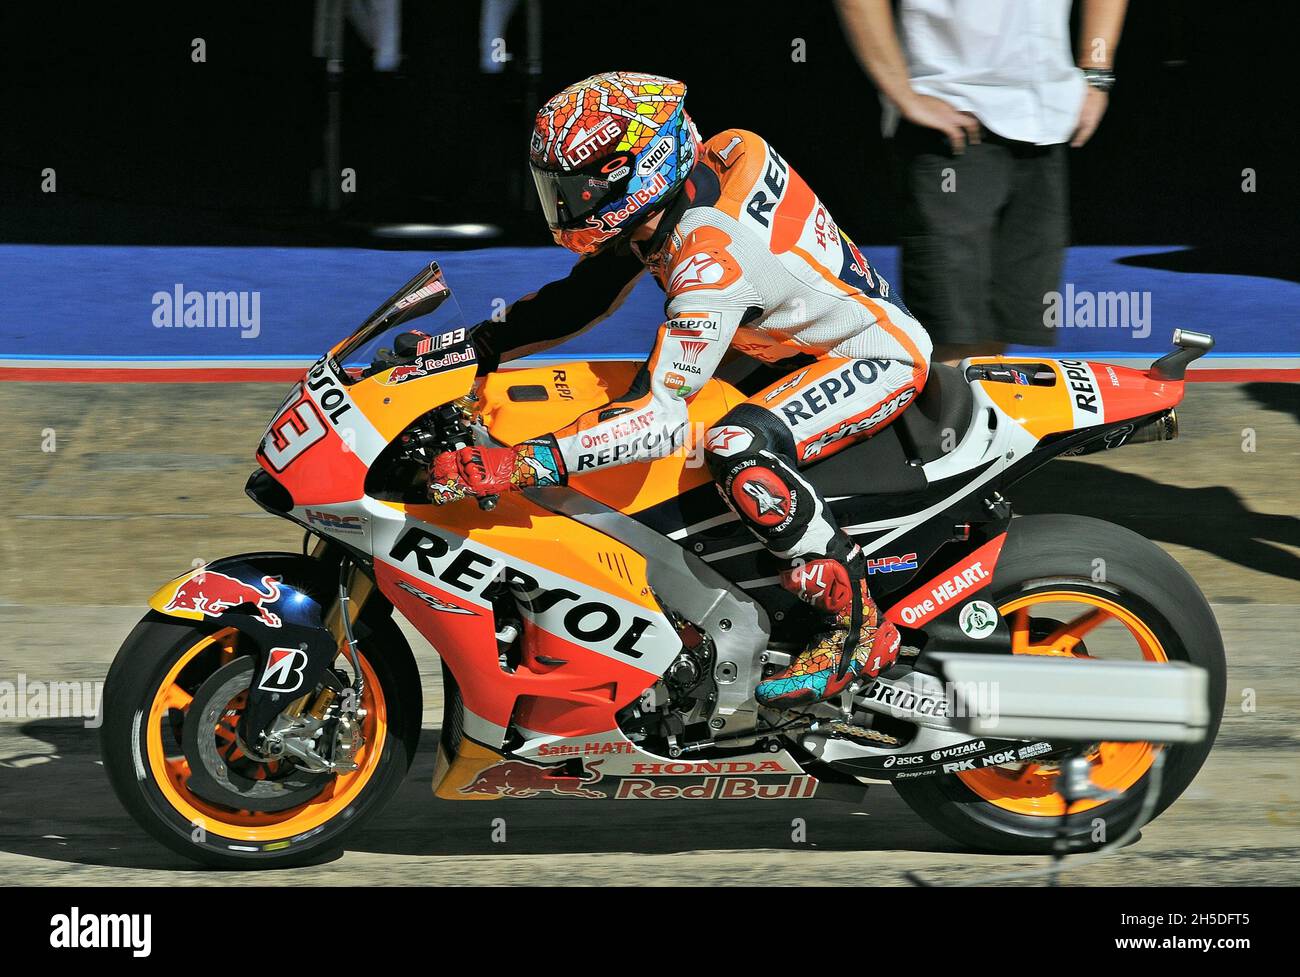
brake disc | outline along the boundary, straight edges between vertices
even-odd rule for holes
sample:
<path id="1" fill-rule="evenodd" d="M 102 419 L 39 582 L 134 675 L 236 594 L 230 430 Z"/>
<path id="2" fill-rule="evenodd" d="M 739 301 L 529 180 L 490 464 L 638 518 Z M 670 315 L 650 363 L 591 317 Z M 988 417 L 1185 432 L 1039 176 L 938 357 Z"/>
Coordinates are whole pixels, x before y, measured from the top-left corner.
<path id="1" fill-rule="evenodd" d="M 220 726 L 231 732 L 230 743 L 237 743 L 235 731 L 240 711 L 231 704 L 250 687 L 254 672 L 254 659 L 242 656 L 213 672 L 197 689 L 185 715 L 182 744 L 190 770 L 189 789 L 200 798 L 225 807 L 254 812 L 278 812 L 304 803 L 320 792 L 332 776 L 328 773 L 309 773 L 286 761 L 263 762 L 247 752 L 233 759 L 222 749 L 230 749 L 229 744 L 219 742 L 216 732 Z"/>

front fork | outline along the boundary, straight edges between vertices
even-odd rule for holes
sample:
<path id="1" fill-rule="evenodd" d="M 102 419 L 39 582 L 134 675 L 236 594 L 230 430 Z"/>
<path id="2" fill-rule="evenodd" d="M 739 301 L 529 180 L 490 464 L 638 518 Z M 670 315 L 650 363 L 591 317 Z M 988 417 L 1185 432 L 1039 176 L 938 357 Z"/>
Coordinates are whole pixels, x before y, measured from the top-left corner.
<path id="1" fill-rule="evenodd" d="M 302 766 L 312 771 L 342 773 L 358 769 L 353 756 L 365 744 L 360 725 L 366 714 L 363 702 L 365 682 L 353 627 L 375 590 L 374 580 L 362 568 L 344 556 L 341 560 L 337 598 L 325 614 L 324 625 L 339 653 L 347 655 L 352 665 L 353 683 L 340 691 L 329 685 L 301 696 L 283 709 L 265 730 L 264 741 L 271 755 L 290 755 Z M 328 758 L 322 755 L 313 744 L 335 703 L 338 720 L 334 726 L 334 743 Z M 319 538 L 309 555 L 316 560 L 327 560 L 328 541 Z"/>

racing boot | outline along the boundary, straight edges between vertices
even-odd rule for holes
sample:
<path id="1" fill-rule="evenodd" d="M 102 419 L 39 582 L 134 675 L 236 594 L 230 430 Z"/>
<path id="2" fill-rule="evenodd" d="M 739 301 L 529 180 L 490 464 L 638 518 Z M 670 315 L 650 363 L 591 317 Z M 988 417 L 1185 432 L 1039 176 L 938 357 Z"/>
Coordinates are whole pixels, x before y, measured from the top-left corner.
<path id="1" fill-rule="evenodd" d="M 763 680 L 754 691 L 760 705 L 781 709 L 807 706 L 837 696 L 854 681 L 873 679 L 897 660 L 901 636 L 891 622 L 882 619 L 866 585 L 865 556 L 846 536 L 839 536 L 828 549 L 843 552 L 844 556 L 823 555 L 781 574 L 782 586 L 826 614 L 826 630 L 814 636 L 808 646 L 784 669 Z"/>

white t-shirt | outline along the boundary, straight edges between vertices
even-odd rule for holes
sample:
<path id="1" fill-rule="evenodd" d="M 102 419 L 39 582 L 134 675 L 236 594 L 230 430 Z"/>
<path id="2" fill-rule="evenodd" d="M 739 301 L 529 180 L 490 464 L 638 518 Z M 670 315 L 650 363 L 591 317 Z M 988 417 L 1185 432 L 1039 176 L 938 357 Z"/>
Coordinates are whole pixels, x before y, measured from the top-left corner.
<path id="1" fill-rule="evenodd" d="M 962 110 L 974 114 L 987 129 L 1006 138 L 1045 146 L 1068 141 L 1074 129 L 1086 90 L 1083 74 L 1074 64 L 1069 35 L 1070 0 L 900 0 L 899 24 L 912 87 L 917 93 L 937 97 Z M 882 124 L 887 137 L 893 134 L 899 114 L 887 101 Z"/>

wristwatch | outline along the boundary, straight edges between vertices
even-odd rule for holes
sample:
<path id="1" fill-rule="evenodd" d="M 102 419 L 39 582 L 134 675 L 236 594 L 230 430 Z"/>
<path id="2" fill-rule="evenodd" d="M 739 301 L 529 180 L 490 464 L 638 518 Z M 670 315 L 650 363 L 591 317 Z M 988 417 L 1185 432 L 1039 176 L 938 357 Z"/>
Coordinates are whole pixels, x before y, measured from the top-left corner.
<path id="1" fill-rule="evenodd" d="M 1082 68 L 1087 85 L 1107 94 L 1113 88 L 1116 79 L 1112 68 Z"/>

